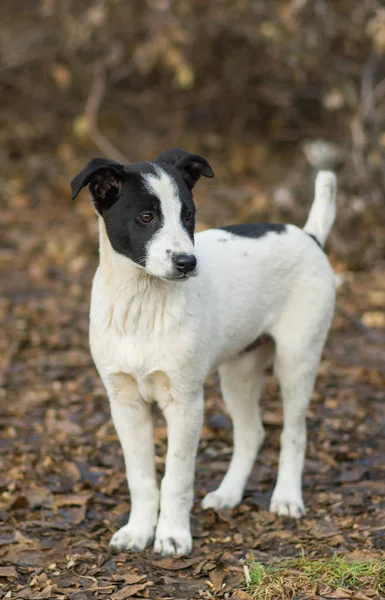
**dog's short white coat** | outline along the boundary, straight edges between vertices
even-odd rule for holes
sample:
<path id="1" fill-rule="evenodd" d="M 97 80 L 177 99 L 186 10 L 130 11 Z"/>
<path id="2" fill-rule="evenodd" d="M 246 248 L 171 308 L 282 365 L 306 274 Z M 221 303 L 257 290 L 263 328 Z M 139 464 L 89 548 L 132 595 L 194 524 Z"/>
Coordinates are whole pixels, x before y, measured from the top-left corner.
<path id="1" fill-rule="evenodd" d="M 195 459 L 203 418 L 203 385 L 208 374 L 218 368 L 223 396 L 234 425 L 234 453 L 227 473 L 218 489 L 205 496 L 203 508 L 233 506 L 240 502 L 246 483 L 264 436 L 258 401 L 266 363 L 271 360 L 280 383 L 284 409 L 284 418 L 278 476 L 271 502 L 271 511 L 299 518 L 304 512 L 301 484 L 306 441 L 306 412 L 312 392 L 321 354 L 334 310 L 335 288 L 334 274 L 324 253 L 307 233 L 316 234 L 324 241 L 333 223 L 335 211 L 335 176 L 324 171 L 318 175 L 315 201 L 304 231 L 290 224 L 284 233 L 269 232 L 257 239 L 238 236 L 220 229 L 207 230 L 195 236 L 195 250 L 199 271 L 197 277 L 181 282 L 165 281 L 152 275 L 112 249 L 102 220 L 99 216 L 100 246 L 100 263 L 93 282 L 90 317 L 90 338 L 92 354 L 109 396 L 113 420 L 122 445 L 131 497 L 131 511 L 128 523 L 113 536 L 111 543 L 121 549 L 142 550 L 155 538 L 155 551 L 164 554 L 188 554 L 192 547 L 189 518 L 192 505 Z M 164 413 L 168 429 L 168 448 L 165 473 L 159 493 L 156 481 L 151 412 L 151 401 L 156 401 Z M 244 352 L 261 334 L 268 334 L 276 341 Z M 173 228 L 183 227 L 174 220 Z"/>

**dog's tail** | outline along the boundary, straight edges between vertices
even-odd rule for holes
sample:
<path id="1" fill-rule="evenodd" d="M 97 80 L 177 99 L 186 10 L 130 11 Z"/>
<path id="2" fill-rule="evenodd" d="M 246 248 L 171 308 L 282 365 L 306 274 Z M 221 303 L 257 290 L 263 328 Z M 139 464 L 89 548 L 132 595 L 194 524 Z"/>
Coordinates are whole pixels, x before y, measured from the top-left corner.
<path id="1" fill-rule="evenodd" d="M 336 196 L 337 186 L 336 177 L 334 173 L 330 171 L 320 171 L 317 175 L 315 183 L 315 197 L 309 215 L 308 219 L 304 227 L 304 231 L 315 238 L 321 246 L 323 246 L 334 223 L 336 215 Z"/>

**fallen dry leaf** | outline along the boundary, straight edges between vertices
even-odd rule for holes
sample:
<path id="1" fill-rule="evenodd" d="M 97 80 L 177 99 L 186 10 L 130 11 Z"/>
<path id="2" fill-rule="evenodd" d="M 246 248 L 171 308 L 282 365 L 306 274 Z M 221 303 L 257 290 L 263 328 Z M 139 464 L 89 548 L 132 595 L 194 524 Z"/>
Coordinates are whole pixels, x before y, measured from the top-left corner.
<path id="1" fill-rule="evenodd" d="M 110 596 L 110 600 L 124 600 L 127 598 L 134 596 L 138 593 L 144 591 L 148 586 L 152 585 L 152 582 L 144 582 L 146 583 L 141 583 L 134 585 L 128 585 L 115 592 Z"/>
<path id="2" fill-rule="evenodd" d="M 340 535 L 341 531 L 334 525 L 326 523 L 321 524 L 317 523 L 312 526 L 310 530 L 311 535 L 318 539 L 323 539 L 330 538 L 334 536 Z"/>
<path id="3" fill-rule="evenodd" d="M 352 600 L 372 600 L 373 596 L 377 596 L 377 592 L 375 591 L 374 590 L 374 594 L 370 594 L 369 596 L 367 591 L 365 594 L 359 591 L 354 591 L 352 596 Z"/>
<path id="4" fill-rule="evenodd" d="M 9 578 L 17 578 L 18 576 L 18 574 L 15 568 L 13 567 L 1 567 L 0 565 L 0 577 Z"/>
<path id="5" fill-rule="evenodd" d="M 201 558 L 180 559 L 170 558 L 163 558 L 165 559 L 160 559 L 156 561 L 151 561 L 151 563 L 154 567 L 168 570 L 173 571 L 177 571 L 186 569 L 197 563 L 201 561 Z"/>
<path id="6" fill-rule="evenodd" d="M 135 584 L 141 582 L 143 582 L 146 578 L 146 576 L 128 572 L 126 570 L 124 571 L 120 571 L 113 574 L 113 579 L 116 581 L 124 581 L 125 584 Z"/>
<path id="7" fill-rule="evenodd" d="M 85 505 L 92 496 L 92 494 L 88 493 L 81 493 L 77 494 L 69 494 L 63 495 L 59 494 L 54 496 L 54 502 L 57 507 L 68 506 L 74 505 L 81 506 Z"/>
<path id="8" fill-rule="evenodd" d="M 222 588 L 223 583 L 226 575 L 226 573 L 222 571 L 211 571 L 209 575 L 210 582 L 212 583 L 213 588 L 214 592 L 219 592 Z"/>
<path id="9" fill-rule="evenodd" d="M 53 495 L 50 490 L 46 488 L 41 486 L 33 485 L 27 490 L 25 494 L 28 502 L 29 507 L 33 509 L 42 507 L 47 508 L 52 507 L 53 499 Z"/>
<path id="10" fill-rule="evenodd" d="M 236 590 L 232 592 L 231 599 L 234 600 L 253 600 L 253 596 L 250 594 L 242 590 Z"/>

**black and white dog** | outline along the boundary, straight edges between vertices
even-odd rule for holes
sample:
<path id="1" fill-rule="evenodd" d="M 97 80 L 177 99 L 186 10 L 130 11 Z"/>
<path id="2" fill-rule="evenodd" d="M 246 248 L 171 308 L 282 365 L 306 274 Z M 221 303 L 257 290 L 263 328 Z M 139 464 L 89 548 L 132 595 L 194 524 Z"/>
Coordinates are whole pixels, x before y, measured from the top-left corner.
<path id="1" fill-rule="evenodd" d="M 283 396 L 284 418 L 278 476 L 270 507 L 272 512 L 299 518 L 304 512 L 301 484 L 306 442 L 306 413 L 334 308 L 336 279 L 322 248 L 335 219 L 336 179 L 332 172 L 320 172 L 316 178 L 315 199 L 303 231 L 292 225 L 238 225 L 208 230 L 194 236 L 195 209 L 191 190 L 201 176 L 214 177 L 213 171 L 205 158 L 174 149 L 162 152 L 152 161 L 126 165 L 102 158 L 93 159 L 72 182 L 73 198 L 88 184 L 93 204 L 99 217 L 100 263 L 93 282 L 90 315 L 90 342 L 92 355 L 110 398 L 112 417 L 123 449 L 131 500 L 129 522 L 112 536 L 111 544 L 119 549 L 142 550 L 155 539 L 155 551 L 164 555 L 187 554 L 193 549 L 190 527 L 195 461 L 204 412 L 203 385 L 208 374 L 218 369 L 225 403 L 234 423 L 234 453 L 228 470 L 219 488 L 204 497 L 203 508 L 233 507 L 239 503 L 264 435 L 259 403 L 265 365 L 272 358 Z M 156 479 L 151 410 L 151 403 L 156 400 L 165 415 L 168 428 L 168 448 L 165 473 L 159 493 Z"/>

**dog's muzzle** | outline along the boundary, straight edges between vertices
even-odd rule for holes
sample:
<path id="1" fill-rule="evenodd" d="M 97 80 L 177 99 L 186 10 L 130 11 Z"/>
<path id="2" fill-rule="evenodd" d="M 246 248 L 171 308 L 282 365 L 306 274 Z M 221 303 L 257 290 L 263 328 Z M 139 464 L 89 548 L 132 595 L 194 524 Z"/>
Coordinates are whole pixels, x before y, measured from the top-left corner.
<path id="1" fill-rule="evenodd" d="M 194 255 L 183 253 L 174 253 L 172 256 L 172 260 L 174 265 L 179 273 L 186 275 L 191 272 L 195 270 L 197 262 L 196 258 Z"/>

